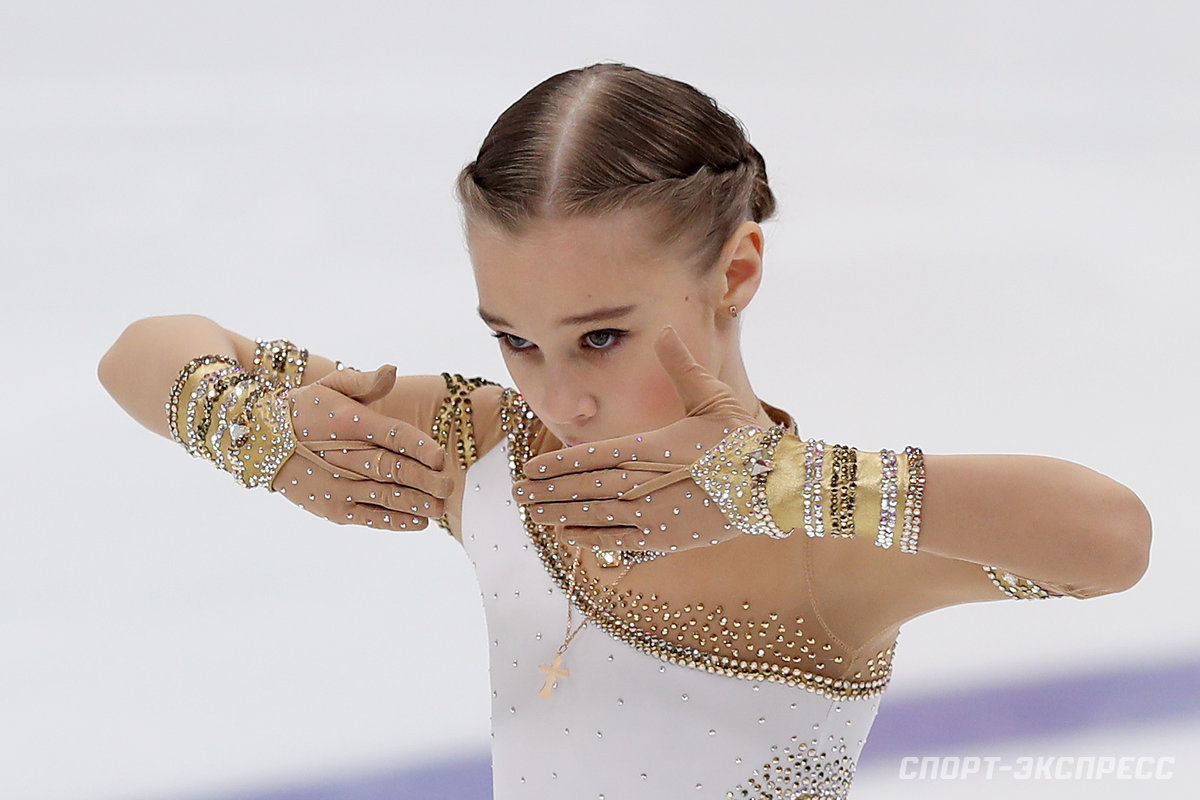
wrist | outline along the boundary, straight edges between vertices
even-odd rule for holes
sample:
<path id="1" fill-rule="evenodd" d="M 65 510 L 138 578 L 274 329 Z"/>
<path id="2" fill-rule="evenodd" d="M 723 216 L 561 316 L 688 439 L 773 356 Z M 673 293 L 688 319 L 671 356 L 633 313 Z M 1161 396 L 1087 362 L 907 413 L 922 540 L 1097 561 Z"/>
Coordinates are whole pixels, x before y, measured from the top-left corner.
<path id="1" fill-rule="evenodd" d="M 232 474 L 246 489 L 262 486 L 273 492 L 272 482 L 279 469 L 297 446 L 292 426 L 289 393 L 293 381 L 298 383 L 302 375 L 304 359 L 294 357 L 298 350 L 279 348 L 273 351 L 279 358 L 262 359 L 258 369 L 248 372 L 235 359 L 225 356 L 208 355 L 190 361 L 179 373 L 166 406 L 171 437 L 193 456 L 210 461 L 218 468 Z"/>
<path id="2" fill-rule="evenodd" d="M 744 532 L 782 538 L 799 529 L 811 537 L 867 537 L 883 548 L 897 547 L 904 553 L 916 553 L 924 482 L 923 456 L 919 448 L 907 447 L 900 454 L 887 449 L 868 453 L 843 445 L 828 445 L 818 438 L 804 441 L 777 425 L 765 431 L 749 424 L 732 431 L 691 466 L 692 477 L 718 504 L 734 526 Z"/>
<path id="3" fill-rule="evenodd" d="M 301 387 L 309 355 L 307 349 L 301 348 L 284 338 L 269 341 L 261 338 L 255 338 L 256 346 L 252 367 L 254 372 L 270 377 L 287 388 Z M 337 364 L 337 369 L 343 369 L 340 360 Z"/>
<path id="4" fill-rule="evenodd" d="M 775 465 L 766 479 L 766 497 L 770 514 L 781 528 L 798 527 L 814 538 L 824 536 L 869 538 L 882 548 L 897 546 L 903 552 L 916 553 L 924 479 L 923 456 L 919 448 L 909 447 L 899 453 L 884 449 L 877 452 L 863 451 L 843 445 L 828 445 L 820 440 L 803 441 L 791 434 L 785 434 L 771 455 Z"/>

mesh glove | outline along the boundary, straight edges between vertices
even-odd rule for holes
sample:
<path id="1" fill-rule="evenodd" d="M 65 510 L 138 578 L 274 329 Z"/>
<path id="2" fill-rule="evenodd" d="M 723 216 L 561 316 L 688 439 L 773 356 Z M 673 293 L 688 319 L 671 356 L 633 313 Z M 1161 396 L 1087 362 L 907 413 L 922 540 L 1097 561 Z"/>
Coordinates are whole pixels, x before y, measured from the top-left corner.
<path id="1" fill-rule="evenodd" d="M 591 545 L 599 554 L 602 562 L 617 550 L 670 552 L 689 548 L 714 545 L 742 534 L 717 503 L 692 478 L 692 463 L 737 428 L 758 425 L 754 415 L 737 400 L 729 386 L 712 375 L 696 362 L 674 329 L 668 326 L 655 342 L 655 350 L 683 402 L 687 415 L 674 423 L 649 432 L 579 445 L 529 459 L 523 468 L 528 478 L 513 484 L 513 499 L 526 505 L 534 521 L 555 525 L 557 534 L 569 544 Z"/>
<path id="2" fill-rule="evenodd" d="M 369 373 L 347 368 L 331 372 L 313 384 L 289 390 L 296 447 L 274 478 L 272 487 L 309 512 L 339 524 L 355 524 L 394 530 L 420 530 L 445 512 L 444 502 L 454 488 L 451 478 L 444 472 L 449 459 L 429 434 L 404 421 L 388 417 L 368 406 L 389 393 L 396 380 L 396 366 L 386 365 Z"/>

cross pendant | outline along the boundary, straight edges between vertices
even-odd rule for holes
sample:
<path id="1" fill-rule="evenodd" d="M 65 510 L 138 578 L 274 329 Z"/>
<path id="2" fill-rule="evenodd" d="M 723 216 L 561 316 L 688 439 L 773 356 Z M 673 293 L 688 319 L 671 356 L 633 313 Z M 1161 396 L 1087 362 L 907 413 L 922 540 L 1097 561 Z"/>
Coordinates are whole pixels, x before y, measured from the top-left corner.
<path id="1" fill-rule="evenodd" d="M 563 655 L 557 652 L 551 664 L 543 664 L 539 665 L 539 670 L 545 672 L 547 675 L 545 684 L 540 692 L 540 696 L 544 698 L 549 698 L 553 690 L 556 678 L 564 678 L 569 676 L 569 671 L 561 667 Z"/>

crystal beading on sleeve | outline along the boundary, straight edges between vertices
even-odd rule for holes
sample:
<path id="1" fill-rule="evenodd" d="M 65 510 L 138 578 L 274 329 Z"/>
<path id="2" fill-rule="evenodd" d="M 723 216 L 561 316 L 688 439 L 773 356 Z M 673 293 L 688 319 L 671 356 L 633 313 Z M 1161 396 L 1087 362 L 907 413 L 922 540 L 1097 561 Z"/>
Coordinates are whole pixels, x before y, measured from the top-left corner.
<path id="1" fill-rule="evenodd" d="M 867 453 L 841 444 L 829 446 L 820 439 L 801 440 L 778 424 L 766 430 L 748 424 L 734 430 L 691 465 L 692 478 L 713 498 L 732 523 L 745 533 L 785 538 L 801 527 L 809 537 L 867 537 L 884 549 L 896 545 L 896 526 L 900 523 L 899 552 L 917 554 L 925 473 L 923 451 L 910 445 L 900 453 L 885 449 Z M 990 564 L 981 567 L 999 590 L 1014 599 L 1038 599 L 1063 595 L 1028 579 Z"/>
<path id="2" fill-rule="evenodd" d="M 715 500 L 737 528 L 747 533 L 783 538 L 800 528 L 810 537 L 870 537 L 883 549 L 895 546 L 897 521 L 902 525 L 898 545 L 901 552 L 916 554 L 925 474 L 921 449 L 909 446 L 900 454 L 885 449 L 878 452 L 860 451 L 846 445 L 828 445 L 820 439 L 802 440 L 778 425 L 765 430 L 749 425 L 736 428 L 692 465 L 692 477 Z"/>
<path id="3" fill-rule="evenodd" d="M 289 388 L 295 388 L 301 385 L 308 358 L 308 350 L 301 348 L 284 338 L 267 341 L 261 338 L 256 338 L 256 347 L 253 363 L 253 371 L 277 382 Z M 338 369 L 342 368 L 340 361 Z"/>
<path id="4" fill-rule="evenodd" d="M 207 355 L 192 360 L 182 368 L 172 388 L 166 407 L 170 435 L 192 456 L 210 461 L 218 468 L 230 473 L 245 488 L 264 486 L 270 491 L 275 491 L 271 485 L 279 469 L 295 449 L 296 443 L 290 419 L 290 386 L 275 378 L 269 369 L 246 370 L 231 356 Z M 291 361 L 292 378 L 297 384 L 303 369 L 303 362 Z"/>
<path id="5" fill-rule="evenodd" d="M 459 468 L 465 471 L 478 459 L 471 409 L 470 393 L 481 386 L 498 384 L 480 377 L 466 378 L 460 374 L 442 372 L 441 376 L 445 380 L 447 393 L 434 416 L 431 433 L 436 443 L 451 453 L 456 452 Z M 433 520 L 447 532 L 452 532 L 448 521 L 445 515 Z M 454 435 L 453 450 L 449 440 L 453 429 Z"/>

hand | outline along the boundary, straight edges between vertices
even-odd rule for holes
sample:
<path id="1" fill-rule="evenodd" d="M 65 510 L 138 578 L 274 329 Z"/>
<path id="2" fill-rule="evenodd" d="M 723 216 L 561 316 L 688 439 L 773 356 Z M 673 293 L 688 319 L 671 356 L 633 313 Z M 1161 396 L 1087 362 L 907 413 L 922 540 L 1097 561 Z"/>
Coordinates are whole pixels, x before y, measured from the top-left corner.
<path id="1" fill-rule="evenodd" d="M 554 525 L 558 536 L 569 544 L 591 545 L 593 549 L 674 551 L 716 544 L 741 534 L 690 474 L 691 464 L 734 429 L 746 425 L 760 426 L 755 417 L 735 398 L 729 386 L 699 366 L 673 328 L 667 326 L 655 342 L 655 351 L 684 405 L 686 416 L 679 421 L 649 432 L 579 445 L 529 459 L 523 467 L 527 478 L 513 485 L 513 499 L 525 505 L 533 521 Z"/>
<path id="2" fill-rule="evenodd" d="M 406 422 L 385 416 L 367 405 L 385 396 L 394 385 L 396 367 L 387 365 L 370 373 L 349 369 L 335 371 L 312 384 L 291 390 L 292 423 L 298 447 L 282 465 L 271 486 L 306 510 L 340 525 L 355 524 L 391 530 L 420 530 L 428 526 L 429 519 L 442 516 L 454 483 L 443 470 L 448 462 L 445 451 L 427 433 Z"/>

